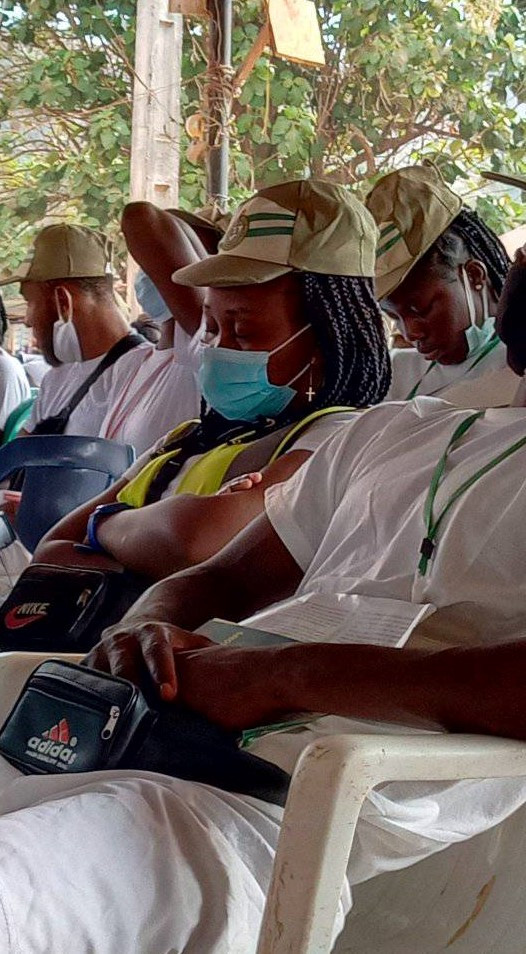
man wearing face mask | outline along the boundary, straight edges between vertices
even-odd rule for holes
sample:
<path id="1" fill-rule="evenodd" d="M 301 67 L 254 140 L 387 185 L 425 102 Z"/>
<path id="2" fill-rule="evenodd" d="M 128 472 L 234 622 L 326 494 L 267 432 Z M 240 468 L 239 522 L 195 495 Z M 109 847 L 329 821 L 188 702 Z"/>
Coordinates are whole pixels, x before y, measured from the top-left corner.
<path id="1" fill-rule="evenodd" d="M 517 378 L 506 365 L 506 351 L 495 332 L 495 316 L 498 301 L 510 263 L 504 248 L 497 237 L 474 212 L 464 207 L 460 198 L 445 184 L 436 168 L 432 164 L 401 169 L 380 179 L 367 198 L 367 205 L 380 229 L 376 274 L 377 297 L 412 348 L 394 349 L 392 355 L 393 378 L 387 400 L 408 400 L 421 395 L 439 396 L 459 406 L 498 406 L 510 404 L 518 384 Z"/>
<path id="2" fill-rule="evenodd" d="M 14 275 L 2 276 L 0 283 L 20 282 L 22 294 L 26 302 L 26 324 L 32 328 L 37 345 L 52 368 L 44 379 L 25 432 L 56 433 L 97 435 L 106 407 L 84 397 L 61 424 L 47 422 L 64 412 L 78 390 L 111 351 L 110 360 L 115 360 L 140 341 L 139 337 L 131 338 L 128 325 L 114 299 L 111 266 L 111 245 L 105 236 L 90 229 L 75 225 L 57 224 L 45 228 L 36 236 L 32 256 Z"/>

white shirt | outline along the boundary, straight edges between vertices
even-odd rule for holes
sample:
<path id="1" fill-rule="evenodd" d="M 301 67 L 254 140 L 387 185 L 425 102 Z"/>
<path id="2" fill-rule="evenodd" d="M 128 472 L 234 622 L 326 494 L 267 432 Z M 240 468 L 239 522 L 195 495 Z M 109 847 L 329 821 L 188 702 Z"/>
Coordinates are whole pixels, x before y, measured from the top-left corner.
<path id="1" fill-rule="evenodd" d="M 50 369 L 45 376 L 28 422 L 24 428 L 30 433 L 40 421 L 61 411 L 80 386 L 102 361 L 105 356 L 101 355 L 95 358 L 80 362 L 65 363 Z M 121 357 L 97 379 L 72 413 L 63 434 L 98 436 L 108 406 L 108 398 L 112 371 L 125 358 L 137 351 L 141 353 L 154 347 L 146 342 Z"/>
<path id="2" fill-rule="evenodd" d="M 200 396 L 195 370 L 196 361 L 191 339 L 176 324 L 174 336 L 174 348 L 165 350 L 149 349 L 147 354 L 137 355 L 134 350 L 119 360 L 111 370 L 111 375 L 106 382 L 107 391 L 106 412 L 100 427 L 99 436 L 131 444 L 140 455 L 167 433 L 183 422 L 199 416 Z"/>
<path id="3" fill-rule="evenodd" d="M 275 530 L 305 574 L 297 594 L 317 592 L 355 593 L 433 604 L 441 609 L 428 620 L 440 637 L 454 641 L 495 640 L 523 634 L 526 628 L 526 579 L 522 571 L 526 558 L 526 537 L 524 533 L 524 494 L 526 487 L 526 446 L 476 482 L 455 504 L 441 526 L 435 553 L 425 578 L 417 573 L 420 545 L 426 533 L 422 511 L 434 469 L 458 423 L 470 414 L 435 398 L 417 398 L 412 402 L 383 405 L 370 410 L 336 432 L 290 480 L 266 491 L 266 512 Z M 526 410 L 522 408 L 488 409 L 449 455 L 445 477 L 435 498 L 434 513 L 438 513 L 453 491 L 477 469 L 526 434 Z"/>
<path id="4" fill-rule="evenodd" d="M 75 954 L 118 954 L 127 949 L 149 954 L 172 949 L 184 954 L 255 954 L 258 930 L 280 827 L 281 809 L 247 797 L 220 792 L 210 787 L 147 773 L 119 771 L 48 777 L 23 776 L 0 757 L 0 949 L 6 953 L 69 954 L 73 936 Z M 353 419 L 329 439 L 291 480 L 266 492 L 267 512 L 276 530 L 306 574 L 300 590 L 337 588 L 346 592 L 359 590 L 405 598 L 430 598 L 441 607 L 479 597 L 502 613 L 504 593 L 510 601 L 510 617 L 516 619 L 524 602 L 524 492 L 526 453 L 524 449 L 477 483 L 456 505 L 443 530 L 424 593 L 415 591 L 416 551 L 423 533 L 422 500 L 434 465 L 459 420 L 467 415 L 436 399 L 421 398 L 409 404 L 382 406 Z M 457 782 L 388 783 L 370 793 L 363 806 L 349 863 L 349 880 L 355 884 L 382 872 L 401 868 L 501 823 L 502 844 L 510 840 L 503 820 L 526 801 L 526 782 L 519 778 Z M 526 433 L 525 409 L 489 411 L 454 452 L 437 506 L 465 474 Z M 323 719 L 310 730 L 266 736 L 251 749 L 291 769 L 295 755 L 313 738 L 331 731 L 378 732 L 418 731 L 341 719 Z M 33 663 L 26 654 L 12 654 L 0 674 L 0 716 L 2 720 Z M 421 877 L 443 881 L 443 868 L 427 861 Z M 348 887 L 341 897 L 345 911 L 351 906 Z M 470 844 L 462 854 L 462 864 L 470 865 Z M 473 858 L 480 856 L 480 844 L 473 843 Z M 483 620 L 476 636 L 485 635 Z"/>
<path id="5" fill-rule="evenodd" d="M 31 393 L 29 383 L 22 364 L 2 348 L 0 346 L 0 429 L 4 429 L 7 420 L 12 411 L 16 409 L 21 403 L 29 398 Z"/>
<path id="6" fill-rule="evenodd" d="M 390 353 L 392 368 L 392 379 L 390 389 L 384 401 L 407 400 L 414 386 L 418 384 L 417 396 L 429 395 L 446 397 L 446 391 L 454 385 L 471 382 L 484 376 L 507 367 L 505 344 L 499 342 L 493 350 L 473 366 L 476 356 L 454 365 L 444 365 L 437 363 L 431 368 L 431 362 L 427 361 L 415 348 L 393 349 Z M 503 404 L 508 402 L 503 400 Z"/>

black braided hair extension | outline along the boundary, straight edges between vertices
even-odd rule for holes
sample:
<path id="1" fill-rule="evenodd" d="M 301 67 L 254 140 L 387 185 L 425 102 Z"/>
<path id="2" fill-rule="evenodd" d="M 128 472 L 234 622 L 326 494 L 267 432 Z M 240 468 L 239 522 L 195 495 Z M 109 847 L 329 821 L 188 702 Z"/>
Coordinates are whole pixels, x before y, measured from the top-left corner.
<path id="1" fill-rule="evenodd" d="M 391 378 L 391 367 L 381 311 L 373 291 L 373 279 L 319 274 L 306 272 L 301 275 L 308 319 L 320 344 L 325 359 L 325 380 L 313 403 L 313 409 L 342 405 L 365 407 L 381 402 L 389 389 Z"/>
<path id="2" fill-rule="evenodd" d="M 483 263 L 486 267 L 491 285 L 497 297 L 500 296 L 511 262 L 502 244 L 497 236 L 483 221 L 475 211 L 463 208 L 449 226 L 435 242 L 421 260 L 422 264 L 434 264 L 441 263 L 449 268 L 455 268 L 466 260 L 465 255 L 472 257 Z"/>
<path id="3" fill-rule="evenodd" d="M 3 300 L 0 294 L 0 345 L 2 344 L 6 333 L 8 328 L 8 322 L 7 315 Z"/>
<path id="4" fill-rule="evenodd" d="M 381 311 L 373 293 L 373 279 L 300 272 L 298 276 L 302 286 L 306 321 L 311 324 L 323 354 L 325 365 L 325 380 L 309 408 L 285 409 L 274 422 L 263 419 L 248 426 L 264 433 L 302 418 L 307 412 L 338 405 L 354 407 L 365 407 L 381 402 L 389 390 L 391 378 L 391 367 Z M 203 432 L 213 440 L 221 433 L 239 428 L 242 422 L 226 421 L 212 409 L 203 415 L 203 407 L 201 417 Z M 242 428 L 248 429 L 245 421 Z"/>
<path id="5" fill-rule="evenodd" d="M 218 444 L 244 433 L 251 432 L 254 439 L 302 418 L 309 412 L 337 405 L 353 407 L 364 407 L 379 403 L 386 396 L 391 380 L 391 366 L 380 308 L 373 294 L 373 278 L 358 278 L 305 272 L 299 274 L 304 300 L 306 321 L 310 321 L 324 357 L 324 382 L 311 405 L 293 410 L 288 407 L 274 420 L 262 418 L 255 422 L 246 422 L 225 420 L 213 409 L 207 410 L 202 402 L 200 423 L 185 436 L 163 446 L 156 454 L 161 454 L 177 447 L 181 451 L 175 460 L 166 464 L 151 484 L 146 502 L 158 500 L 181 466 L 189 457 L 206 452 Z"/>

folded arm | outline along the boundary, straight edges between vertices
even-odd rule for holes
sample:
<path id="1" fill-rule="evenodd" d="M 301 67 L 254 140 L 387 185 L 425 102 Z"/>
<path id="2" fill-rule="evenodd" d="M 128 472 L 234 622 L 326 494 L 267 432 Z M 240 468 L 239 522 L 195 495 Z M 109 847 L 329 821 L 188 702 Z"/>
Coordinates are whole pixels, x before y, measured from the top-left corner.
<path id="1" fill-rule="evenodd" d="M 171 497 L 143 508 L 126 511 L 106 517 L 98 525 L 97 537 L 108 555 L 129 570 L 155 580 L 161 579 L 186 567 L 200 563 L 215 554 L 264 509 L 264 491 L 270 486 L 291 476 L 310 455 L 310 451 L 298 450 L 284 455 L 264 470 L 261 481 L 249 490 L 209 496 L 185 495 Z M 80 508 L 50 531 L 39 546 L 34 558 L 41 562 L 64 562 L 56 557 L 57 553 L 63 554 L 65 550 L 57 548 L 57 541 L 83 542 L 86 532 L 87 520 L 95 505 L 93 501 L 84 507 Z"/>
<path id="2" fill-rule="evenodd" d="M 130 253 L 152 280 L 176 319 L 191 337 L 200 325 L 204 294 L 202 289 L 177 285 L 171 281 L 171 274 L 177 269 L 201 260 L 207 255 L 207 251 L 189 226 L 169 213 L 148 202 L 134 202 L 126 205 L 122 218 L 122 228 Z"/>

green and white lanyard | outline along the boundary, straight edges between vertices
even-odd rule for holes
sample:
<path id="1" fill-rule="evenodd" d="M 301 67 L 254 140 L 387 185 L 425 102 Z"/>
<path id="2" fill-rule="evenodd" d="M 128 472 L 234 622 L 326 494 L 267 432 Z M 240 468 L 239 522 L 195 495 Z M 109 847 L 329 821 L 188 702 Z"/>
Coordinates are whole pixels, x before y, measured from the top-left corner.
<path id="1" fill-rule="evenodd" d="M 449 454 L 464 435 L 480 417 L 484 415 L 485 411 L 480 411 L 472 414 L 458 425 L 448 443 L 434 470 L 424 508 L 424 520 L 426 528 L 426 535 L 423 540 L 420 549 L 420 557 L 418 565 L 418 572 L 420 576 L 425 576 L 431 558 L 437 545 L 437 534 L 444 518 L 456 501 L 483 476 L 517 451 L 526 445 L 526 436 L 521 438 L 496 457 L 480 468 L 470 477 L 463 482 L 451 496 L 435 519 L 433 508 L 439 486 L 444 475 Z"/>
<path id="2" fill-rule="evenodd" d="M 499 338 L 495 332 L 484 346 L 479 354 L 469 367 L 466 373 L 468 373 L 476 367 L 488 354 L 492 352 L 499 343 Z M 411 400 L 416 396 L 421 385 L 425 378 L 437 364 L 437 361 L 432 361 L 424 373 L 411 390 L 405 399 L 406 400 Z"/>

